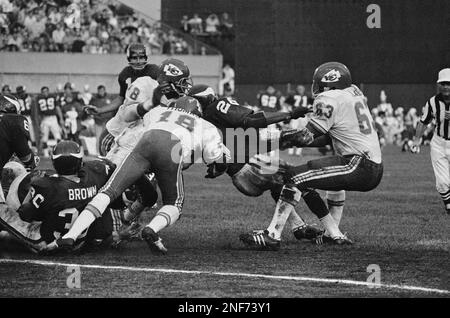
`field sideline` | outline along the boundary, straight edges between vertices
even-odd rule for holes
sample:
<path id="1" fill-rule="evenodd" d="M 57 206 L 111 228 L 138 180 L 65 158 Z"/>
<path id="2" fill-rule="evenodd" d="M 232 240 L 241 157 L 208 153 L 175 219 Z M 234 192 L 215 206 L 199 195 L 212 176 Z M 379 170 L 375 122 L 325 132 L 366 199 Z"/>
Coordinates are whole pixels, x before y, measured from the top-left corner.
<path id="1" fill-rule="evenodd" d="M 403 154 L 398 147 L 388 146 L 383 150 L 385 169 L 383 180 L 377 189 L 368 193 L 348 193 L 341 227 L 356 243 L 351 247 L 317 246 L 309 242 L 297 242 L 287 228 L 284 234 L 282 250 L 275 252 L 248 251 L 238 240 L 239 233 L 264 228 L 270 222 L 274 204 L 268 193 L 258 198 L 246 198 L 235 189 L 226 175 L 212 181 L 203 178 L 205 168 L 193 167 L 185 172 L 186 196 L 183 216 L 175 226 L 160 233 L 170 254 L 162 257 L 153 256 L 143 242 L 131 242 L 119 249 L 88 253 L 79 256 L 43 257 L 15 251 L 4 244 L 0 246 L 0 296 L 79 297 L 434 297 L 450 297 L 450 277 L 448 271 L 448 262 L 450 255 L 450 216 L 445 214 L 439 196 L 435 190 L 428 148 L 424 147 L 419 155 Z M 68 264 L 81 264 L 81 289 L 69 289 L 66 284 Z M 368 288 L 366 280 L 369 274 L 366 270 L 371 263 L 381 268 L 381 288 Z M 312 222 L 317 222 L 301 202 L 297 210 Z M 315 157 L 315 152 L 303 157 L 301 161 Z M 300 161 L 295 157 L 285 157 L 291 161 Z M 144 217 L 149 218 L 154 210 Z"/>

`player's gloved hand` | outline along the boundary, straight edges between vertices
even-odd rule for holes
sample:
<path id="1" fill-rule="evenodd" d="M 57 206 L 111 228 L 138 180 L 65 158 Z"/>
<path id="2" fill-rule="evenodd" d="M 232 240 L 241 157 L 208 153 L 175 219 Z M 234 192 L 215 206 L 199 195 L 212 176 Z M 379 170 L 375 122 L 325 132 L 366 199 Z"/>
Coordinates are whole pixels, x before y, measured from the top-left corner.
<path id="1" fill-rule="evenodd" d="M 90 105 L 86 105 L 84 106 L 83 107 L 83 112 L 88 115 L 93 115 L 98 113 L 98 108 L 95 106 Z"/>
<path id="2" fill-rule="evenodd" d="M 205 178 L 215 178 L 225 173 L 228 167 L 226 163 L 217 163 L 216 162 L 209 164 L 207 169 L 207 173 L 205 176 Z"/>
<path id="3" fill-rule="evenodd" d="M 296 129 L 286 130 L 281 132 L 280 139 L 280 147 L 279 145 L 280 150 L 283 150 L 294 147 L 303 147 L 308 145 L 314 141 L 314 135 L 307 129 L 298 130 Z"/>
<path id="4" fill-rule="evenodd" d="M 312 112 L 313 110 L 313 108 L 312 107 L 308 107 L 300 106 L 295 108 L 290 112 L 291 114 L 291 119 L 297 119 L 301 117 L 305 117 L 306 114 Z"/>

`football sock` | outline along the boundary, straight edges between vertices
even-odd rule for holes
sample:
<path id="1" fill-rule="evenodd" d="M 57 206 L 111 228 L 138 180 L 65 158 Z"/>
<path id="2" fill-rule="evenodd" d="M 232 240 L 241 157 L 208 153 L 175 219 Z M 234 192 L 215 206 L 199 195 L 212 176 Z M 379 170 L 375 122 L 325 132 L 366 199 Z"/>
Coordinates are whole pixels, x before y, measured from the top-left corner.
<path id="1" fill-rule="evenodd" d="M 157 213 L 147 226 L 148 227 L 150 227 L 153 231 L 157 233 L 168 226 L 172 225 L 173 224 L 179 219 L 180 213 L 178 208 L 172 205 L 164 205 Z"/>
<path id="2" fill-rule="evenodd" d="M 345 199 L 345 191 L 343 190 L 341 191 L 328 191 L 327 194 L 327 198 L 328 208 L 330 213 L 335 220 L 337 225 L 339 226 L 343 211 L 344 207 Z"/>
<path id="3" fill-rule="evenodd" d="M 271 237 L 275 239 L 280 240 L 281 238 L 281 234 L 284 228 L 286 222 L 289 216 L 294 209 L 293 205 L 280 199 L 277 203 L 274 215 L 272 221 L 267 229 Z"/>
<path id="4" fill-rule="evenodd" d="M 343 235 L 339 229 L 333 217 L 329 214 L 327 214 L 327 215 L 321 218 L 320 220 L 324 226 L 328 235 L 329 235 L 332 237 L 342 237 Z"/>
<path id="5" fill-rule="evenodd" d="M 444 193 L 440 193 L 442 199 L 447 210 L 448 209 L 450 208 L 450 190 Z"/>
<path id="6" fill-rule="evenodd" d="M 302 197 L 305 202 L 310 210 L 320 219 L 330 213 L 325 203 L 322 199 L 317 191 L 313 190 L 306 190 L 302 192 Z"/>
<path id="7" fill-rule="evenodd" d="M 284 186 L 281 192 L 280 198 L 277 203 L 273 218 L 268 228 L 267 229 L 271 237 L 278 240 L 281 239 L 281 234 L 283 230 L 287 220 L 291 213 L 300 199 L 302 193 L 294 186 L 290 186 L 286 185 L 288 186 Z"/>
<path id="8" fill-rule="evenodd" d="M 124 222 L 128 222 L 132 220 L 138 216 L 144 210 L 145 206 L 137 200 L 130 205 L 130 206 L 124 210 L 123 215 L 123 220 Z"/>
<path id="9" fill-rule="evenodd" d="M 88 210 L 85 209 L 78 217 L 75 221 L 68 233 L 66 233 L 63 237 L 64 239 L 69 238 L 73 238 L 71 239 L 75 240 L 79 237 L 81 233 L 87 229 L 95 220 L 96 218 L 93 213 Z"/>
<path id="10" fill-rule="evenodd" d="M 65 238 L 71 238 L 76 240 L 80 234 L 90 226 L 95 220 L 95 219 L 100 217 L 106 209 L 110 202 L 110 197 L 101 192 L 97 194 L 85 208 L 80 215 L 75 221 L 71 228 L 67 234 L 62 237 Z"/>
<path id="11" fill-rule="evenodd" d="M 295 209 L 293 209 L 288 219 L 289 220 L 291 225 L 291 229 L 293 230 L 306 225 L 306 224 L 302 218 L 296 213 Z"/>

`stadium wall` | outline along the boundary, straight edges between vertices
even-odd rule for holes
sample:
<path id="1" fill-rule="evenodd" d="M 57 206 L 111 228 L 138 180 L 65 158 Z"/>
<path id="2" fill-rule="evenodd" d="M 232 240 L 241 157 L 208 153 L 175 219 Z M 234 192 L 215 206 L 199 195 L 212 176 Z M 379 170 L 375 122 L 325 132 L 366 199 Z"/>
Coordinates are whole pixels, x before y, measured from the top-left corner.
<path id="1" fill-rule="evenodd" d="M 191 15 L 198 12 L 203 18 L 212 12 L 219 13 L 228 12 L 234 20 L 235 34 L 235 61 L 236 81 L 239 94 L 254 95 L 257 90 L 252 88 L 270 84 L 285 85 L 289 83 L 311 83 L 312 77 L 315 67 L 326 61 L 336 60 L 347 64 L 351 70 L 355 83 L 364 83 L 366 94 L 378 101 L 380 87 L 384 87 L 393 105 L 421 105 L 435 90 L 434 85 L 439 69 L 450 66 L 450 39 L 449 35 L 450 1 L 446 0 L 425 1 L 421 0 L 314 0 L 231 0 L 227 1 L 215 0 L 162 0 L 162 20 L 177 27 L 183 14 Z M 371 28 L 373 3 L 379 7 L 380 27 Z"/>
<path id="2" fill-rule="evenodd" d="M 81 90 L 86 83 L 91 87 L 91 92 L 95 92 L 97 86 L 101 84 L 105 85 L 109 93 L 119 93 L 117 78 L 118 74 L 127 64 L 125 55 L 119 54 L 106 55 L 62 53 L 17 53 L 1 52 L 0 57 L 0 85 L 9 84 L 13 91 L 20 85 L 26 85 L 28 93 L 38 93 L 42 86 L 48 86 L 52 92 L 60 84 L 71 82 L 75 84 L 76 90 Z M 220 77 L 222 64 L 222 55 L 199 56 L 189 55 L 178 55 L 173 57 L 183 60 L 189 66 L 194 83 L 204 83 L 217 88 Z M 159 64 L 169 56 L 162 55 L 154 55 L 149 57 L 149 63 Z"/>

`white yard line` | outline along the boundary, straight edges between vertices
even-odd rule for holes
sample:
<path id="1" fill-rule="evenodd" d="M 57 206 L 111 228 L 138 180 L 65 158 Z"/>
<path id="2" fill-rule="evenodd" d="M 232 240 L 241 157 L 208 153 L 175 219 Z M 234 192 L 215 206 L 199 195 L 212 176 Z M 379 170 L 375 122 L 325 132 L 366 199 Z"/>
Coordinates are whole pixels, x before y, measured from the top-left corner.
<path id="1" fill-rule="evenodd" d="M 336 279 L 320 278 L 296 276 L 286 276 L 270 275 L 230 272 L 197 271 L 193 270 L 185 270 L 141 267 L 119 266 L 93 265 L 55 262 L 39 260 L 27 260 L 5 259 L 0 259 L 0 263 L 25 264 L 29 264 L 45 266 L 51 266 L 76 267 L 93 269 L 114 270 L 124 271 L 145 272 L 170 273 L 180 274 L 203 275 L 228 276 L 233 277 L 239 277 L 256 278 L 280 280 L 295 281 L 303 281 L 321 283 L 350 285 L 396 289 L 431 293 L 446 294 L 450 294 L 450 290 L 444 290 L 438 289 L 404 285 L 392 284 L 377 284 L 361 281 L 342 279 Z"/>

